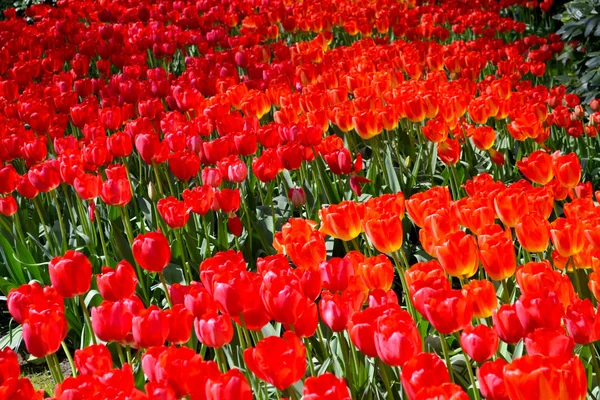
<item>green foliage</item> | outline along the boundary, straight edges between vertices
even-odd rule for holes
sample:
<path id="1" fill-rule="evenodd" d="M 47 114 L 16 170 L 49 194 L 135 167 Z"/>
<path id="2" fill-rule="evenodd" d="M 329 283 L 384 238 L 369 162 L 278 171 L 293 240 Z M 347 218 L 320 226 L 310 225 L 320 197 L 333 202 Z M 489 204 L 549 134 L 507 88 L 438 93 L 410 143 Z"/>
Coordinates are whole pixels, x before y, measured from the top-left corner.
<path id="1" fill-rule="evenodd" d="M 553 17 L 564 24 L 557 32 L 567 44 L 565 51 L 559 59 L 566 65 L 570 65 L 570 72 L 558 78 L 560 82 L 568 85 L 569 89 L 581 96 L 586 103 L 600 95 L 600 0 L 574 0 L 565 4 L 563 12 Z"/>

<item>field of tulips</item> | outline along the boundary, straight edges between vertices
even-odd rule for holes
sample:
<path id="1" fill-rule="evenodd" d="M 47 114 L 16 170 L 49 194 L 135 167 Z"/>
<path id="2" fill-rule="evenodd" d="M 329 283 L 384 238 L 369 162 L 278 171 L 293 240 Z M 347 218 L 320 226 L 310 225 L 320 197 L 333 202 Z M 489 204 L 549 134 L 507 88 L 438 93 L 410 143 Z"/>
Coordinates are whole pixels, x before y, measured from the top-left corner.
<path id="1" fill-rule="evenodd" d="M 8 8 L 0 25 L 0 291 L 7 310 L 0 318 L 0 399 L 113 400 L 361 399 L 412 400 L 600 400 L 600 191 L 600 93 L 587 105 L 553 80 L 569 68 L 557 60 L 566 47 L 547 16 L 553 0 L 437 0 L 178 0 L 60 0 L 54 5 L 33 5 L 22 14 Z M 52 389 L 34 386 L 24 370 L 30 364 L 46 365 L 54 381 Z"/>

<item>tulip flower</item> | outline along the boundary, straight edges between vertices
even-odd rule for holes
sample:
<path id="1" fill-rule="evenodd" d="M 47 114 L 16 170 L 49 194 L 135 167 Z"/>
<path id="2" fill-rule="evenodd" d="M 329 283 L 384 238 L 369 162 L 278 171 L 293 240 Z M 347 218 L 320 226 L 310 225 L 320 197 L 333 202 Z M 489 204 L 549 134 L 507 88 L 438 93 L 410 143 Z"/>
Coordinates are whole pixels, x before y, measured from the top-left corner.
<path id="1" fill-rule="evenodd" d="M 145 234 L 141 234 L 136 237 L 132 245 L 132 252 L 137 263 L 146 270 L 152 272 L 162 272 L 171 260 L 171 253 L 170 246 L 167 239 L 163 233 L 159 232 L 150 232 Z"/>
<path id="2" fill-rule="evenodd" d="M 498 346 L 498 335 L 493 329 L 484 325 L 478 325 L 475 327 L 470 325 L 463 330 L 460 337 L 460 343 L 462 348 L 468 356 L 477 362 L 481 363 L 491 358 L 496 351 Z"/>
<path id="3" fill-rule="evenodd" d="M 288 331 L 283 334 L 283 338 L 272 336 L 266 338 L 258 342 L 256 347 L 244 350 L 243 356 L 247 367 L 260 379 L 275 386 L 278 390 L 284 390 L 300 379 L 305 374 L 306 366 L 306 350 L 298 337 L 292 332 Z"/>
<path id="4" fill-rule="evenodd" d="M 90 289 L 92 274 L 92 265 L 85 255 L 73 250 L 69 250 L 62 256 L 56 257 L 52 259 L 48 266 L 50 278 L 53 286 L 62 297 L 71 298 L 84 294 Z"/>
<path id="5" fill-rule="evenodd" d="M 351 399 L 349 391 L 344 378 L 338 378 L 331 373 L 327 372 L 318 376 L 312 376 L 306 379 L 304 383 L 303 396 L 303 400 L 349 400 Z"/>
<path id="6" fill-rule="evenodd" d="M 412 358 L 403 366 L 401 375 L 402 385 L 406 391 L 409 398 L 415 398 L 418 392 L 426 388 L 432 388 L 450 382 L 450 376 L 445 364 L 437 355 L 431 353 L 421 352 Z"/>
<path id="7" fill-rule="evenodd" d="M 109 267 L 103 267 L 101 274 L 96 275 L 96 282 L 101 295 L 105 300 L 116 301 L 127 298 L 133 295 L 136 289 L 138 280 L 137 279 L 135 271 L 129 262 L 121 260 L 114 269 Z"/>

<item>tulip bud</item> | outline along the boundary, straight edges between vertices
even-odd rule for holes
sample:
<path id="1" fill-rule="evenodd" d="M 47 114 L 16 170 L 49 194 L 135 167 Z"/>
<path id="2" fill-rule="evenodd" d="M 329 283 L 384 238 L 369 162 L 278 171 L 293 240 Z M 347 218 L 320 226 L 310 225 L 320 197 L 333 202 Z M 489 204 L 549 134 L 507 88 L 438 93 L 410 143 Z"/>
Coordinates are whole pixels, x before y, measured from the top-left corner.
<path id="1" fill-rule="evenodd" d="M 288 197 L 293 206 L 299 208 L 303 206 L 306 202 L 306 194 L 303 188 L 290 188 L 288 192 Z"/>
<path id="2" fill-rule="evenodd" d="M 154 185 L 151 181 L 148 185 L 148 195 L 150 199 L 150 200 L 154 201 L 158 198 L 158 194 Z"/>
<path id="3" fill-rule="evenodd" d="M 595 99 L 590 102 L 590 108 L 595 112 L 596 112 L 600 111 L 600 99 Z"/>
<path id="4" fill-rule="evenodd" d="M 239 217 L 236 215 L 234 215 L 229 217 L 227 223 L 229 232 L 238 237 L 241 236 L 243 230 L 243 226 L 241 221 Z"/>

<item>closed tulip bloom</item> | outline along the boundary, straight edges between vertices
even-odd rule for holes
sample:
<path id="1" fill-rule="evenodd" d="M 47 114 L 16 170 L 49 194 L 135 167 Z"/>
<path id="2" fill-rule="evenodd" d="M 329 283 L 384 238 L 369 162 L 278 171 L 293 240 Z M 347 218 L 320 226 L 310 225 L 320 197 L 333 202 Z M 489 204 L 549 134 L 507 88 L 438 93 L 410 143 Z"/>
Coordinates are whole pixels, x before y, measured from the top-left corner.
<path id="1" fill-rule="evenodd" d="M 508 364 L 503 358 L 497 358 L 496 360 L 487 362 L 477 369 L 477 379 L 479 383 L 479 388 L 484 398 L 491 400 L 510 400 L 508 396 L 504 380 L 504 367 Z"/>
<path id="2" fill-rule="evenodd" d="M 374 338 L 378 356 L 386 364 L 392 366 L 403 366 L 406 362 L 419 354 L 422 349 L 421 339 L 415 324 L 408 312 L 399 309 L 389 315 L 378 318 L 376 325 L 375 334 Z"/>
<path id="3" fill-rule="evenodd" d="M 100 195 L 102 200 L 108 205 L 121 207 L 129 203 L 132 197 L 131 187 L 127 176 L 124 172 L 124 169 L 120 166 L 106 168 L 107 180 L 103 182 Z M 114 175 L 110 173 L 114 171 Z"/>
<path id="4" fill-rule="evenodd" d="M 192 212 L 201 215 L 205 215 L 210 209 L 214 201 L 215 195 L 214 188 L 209 185 L 204 185 L 200 186 L 197 186 L 192 189 L 185 189 L 182 194 L 184 200 L 186 205 L 191 208 Z"/>
<path id="5" fill-rule="evenodd" d="M 187 223 L 189 219 L 191 208 L 183 201 L 178 201 L 175 197 L 169 196 L 171 197 L 160 199 L 157 204 L 157 209 L 160 215 L 170 228 L 175 229 L 184 227 Z"/>
<path id="6" fill-rule="evenodd" d="M 237 212 L 240 206 L 240 201 L 241 201 L 239 188 L 231 189 L 225 188 L 215 192 L 215 201 L 213 205 L 218 207 L 217 209 L 223 212 L 228 214 Z"/>
<path id="7" fill-rule="evenodd" d="M 28 174 L 23 174 L 19 179 L 17 185 L 17 190 L 19 194 L 23 197 L 30 199 L 34 199 L 39 194 L 39 190 L 32 185 L 30 180 Z"/>
<path id="8" fill-rule="evenodd" d="M 537 253 L 545 251 L 548 246 L 550 235 L 550 225 L 546 219 L 536 213 L 531 213 L 522 216 L 520 220 L 515 226 L 516 235 L 522 247 L 527 251 Z"/>
<path id="9" fill-rule="evenodd" d="M 494 199 L 494 204 L 497 215 L 504 225 L 504 226 L 513 227 L 517 224 L 522 215 L 528 214 L 528 204 L 526 200 L 526 195 L 524 191 L 518 188 L 510 187 L 497 193 Z"/>
<path id="10" fill-rule="evenodd" d="M 443 163 L 447 165 L 454 165 L 459 161 L 461 153 L 461 146 L 458 140 L 448 138 L 443 141 L 438 143 L 437 150 L 438 156 Z"/>
<path id="11" fill-rule="evenodd" d="M 280 390 L 284 390 L 299 380 L 304 376 L 306 369 L 306 350 L 298 336 L 290 331 L 286 331 L 282 338 L 275 336 L 268 337 L 258 342 L 254 348 L 245 349 L 243 355 L 246 366 L 260 379 L 271 384 Z"/>
<path id="12" fill-rule="evenodd" d="M 183 301 L 186 308 L 192 313 L 195 318 L 201 318 L 205 313 L 216 312 L 217 310 L 217 306 L 213 298 L 206 288 L 205 288 L 200 285 L 197 287 L 192 287 L 189 292 L 184 295 L 184 299 Z M 171 288 L 174 286 L 173 284 Z"/>
<path id="13" fill-rule="evenodd" d="M 18 182 L 19 178 L 19 175 L 16 170 L 12 164 L 8 164 L 0 168 L 0 194 L 11 194 L 17 187 Z"/>
<path id="14" fill-rule="evenodd" d="M 574 339 L 575 343 L 585 345 L 597 340 L 600 338 L 600 317 L 595 311 L 590 299 L 579 300 L 576 296 L 568 307 L 565 316 L 566 327 L 569 334 Z"/>
<path id="15" fill-rule="evenodd" d="M 137 236 L 132 245 L 132 251 L 136 261 L 143 268 L 151 272 L 162 272 L 171 260 L 171 252 L 169 243 L 163 232 L 150 232 L 145 234 L 141 234 Z"/>
<path id="16" fill-rule="evenodd" d="M 319 312 L 322 320 L 333 332 L 340 332 L 346 329 L 348 323 L 353 314 L 361 308 L 366 296 L 360 291 L 356 290 L 354 291 L 348 290 L 340 294 L 333 294 L 328 291 L 323 291 L 319 304 Z"/>
<path id="17" fill-rule="evenodd" d="M 59 169 L 59 162 L 55 158 L 36 165 L 31 168 L 28 173 L 29 179 L 33 186 L 41 192 L 49 192 L 59 186 L 61 182 L 61 177 Z"/>
<path id="18" fill-rule="evenodd" d="M 550 237 L 555 248 L 562 257 L 569 257 L 582 251 L 584 246 L 584 239 L 583 226 L 579 220 L 568 218 L 558 218 L 551 224 L 550 231 Z"/>
<path id="19" fill-rule="evenodd" d="M 391 213 L 380 214 L 380 213 L 373 212 L 368 214 L 363 221 L 363 226 L 365 233 L 375 248 L 382 253 L 392 253 L 398 250 L 402 247 L 403 239 L 403 232 L 402 221 L 399 216 Z"/>
<path id="20" fill-rule="evenodd" d="M 69 328 L 67 321 L 62 311 L 54 308 L 41 311 L 31 310 L 27 319 L 23 322 L 22 329 L 22 335 L 28 352 L 35 357 L 41 358 L 54 353 L 60 348 L 62 342 L 66 336 Z"/>
<path id="21" fill-rule="evenodd" d="M 394 277 L 394 268 L 389 258 L 384 254 L 370 257 L 359 263 L 355 270 L 355 274 L 362 284 L 370 291 L 377 289 L 381 289 L 385 291 L 389 290 L 392 285 Z"/>
<path id="22" fill-rule="evenodd" d="M 363 211 L 360 204 L 350 201 L 342 201 L 341 203 L 322 208 L 319 212 L 319 217 L 321 221 L 321 226 L 319 231 L 329 236 L 340 239 L 344 241 L 349 241 L 357 237 L 362 232 L 361 221 Z"/>
<path id="23" fill-rule="evenodd" d="M 548 399 L 567 400 L 582 400 L 586 398 L 587 388 L 586 373 L 580 358 L 575 356 L 566 361 L 559 359 L 535 355 L 522 357 L 514 360 L 508 365 L 504 367 L 504 376 L 507 392 L 510 400 Z"/>
<path id="24" fill-rule="evenodd" d="M 506 279 L 512 276 L 516 269 L 516 257 L 513 242 L 502 233 L 498 233 L 493 235 L 480 235 L 478 239 L 480 260 L 486 272 L 491 279 L 499 281 Z"/>
<path id="25" fill-rule="evenodd" d="M 301 187 L 299 188 L 290 188 L 288 191 L 288 197 L 290 201 L 293 206 L 299 208 L 306 204 L 306 194 L 303 188 Z"/>
<path id="26" fill-rule="evenodd" d="M 393 306 L 384 305 L 384 306 L 366 308 L 353 314 L 348 324 L 348 330 L 350 338 L 354 346 L 361 352 L 369 357 L 377 357 L 378 355 L 375 340 L 376 320 L 387 312 L 391 312 Z"/>
<path id="27" fill-rule="evenodd" d="M 471 280 L 469 283 L 463 286 L 462 291 L 466 298 L 471 302 L 473 310 L 473 317 L 478 319 L 491 317 L 494 310 L 496 310 L 498 304 L 498 300 L 496 294 L 496 289 L 491 281 L 487 280 Z"/>
<path id="28" fill-rule="evenodd" d="M 203 316 L 194 320 L 194 328 L 199 341 L 206 346 L 216 348 L 220 348 L 224 345 L 229 344 L 233 338 L 233 326 L 229 315 L 213 313 L 208 313 Z"/>
<path id="29" fill-rule="evenodd" d="M 576 187 L 581 178 L 582 170 L 578 156 L 574 152 L 566 155 L 560 155 L 554 158 L 553 163 L 553 168 L 555 176 L 558 181 L 563 187 L 570 188 Z"/>
<path id="30" fill-rule="evenodd" d="M 94 199 L 100 195 L 102 184 L 102 180 L 99 175 L 85 174 L 80 174 L 75 180 L 73 185 L 77 193 L 82 200 L 90 200 Z"/>
<path id="31" fill-rule="evenodd" d="M 414 400 L 429 400 L 433 399 L 440 400 L 470 400 L 469 395 L 458 385 L 454 383 L 445 383 L 438 386 L 428 388 L 424 388 L 418 392 Z"/>
<path id="32" fill-rule="evenodd" d="M 236 367 L 223 374 L 219 374 L 218 377 L 209 377 L 206 384 L 206 400 L 217 400 L 228 399 L 251 400 L 253 399 L 252 390 L 245 377 Z"/>
<path id="33" fill-rule="evenodd" d="M 276 178 L 279 173 L 284 169 L 279 158 L 275 149 L 267 149 L 257 158 L 255 157 L 252 162 L 252 170 L 257 178 L 262 182 L 269 182 Z"/>
<path id="34" fill-rule="evenodd" d="M 545 328 L 558 329 L 561 325 L 561 321 L 564 314 L 564 309 L 557 295 L 553 292 L 549 292 L 542 294 L 534 295 L 526 294 L 522 295 L 515 303 L 518 318 L 526 332 L 530 332 L 537 328 Z"/>
<path id="35" fill-rule="evenodd" d="M 171 154 L 168 158 L 169 168 L 175 177 L 180 180 L 186 182 L 198 175 L 200 168 L 200 159 L 196 153 L 190 150 L 184 150 Z"/>
<path id="36" fill-rule="evenodd" d="M 133 149 L 133 144 L 130 136 L 124 132 L 117 132 L 107 138 L 107 146 L 109 151 L 113 157 L 124 157 L 128 156 L 132 153 Z"/>
<path id="37" fill-rule="evenodd" d="M 334 257 L 319 264 L 319 269 L 322 280 L 323 288 L 332 292 L 342 292 L 348 287 L 351 277 L 354 276 L 354 269 L 352 264 L 347 257 L 342 258 Z"/>
<path id="38" fill-rule="evenodd" d="M 73 250 L 68 250 L 64 255 L 53 258 L 48 265 L 49 274 L 52 285 L 61 296 L 67 298 L 72 298 L 87 293 L 90 289 L 92 274 L 92 265 L 85 255 Z"/>
<path id="39" fill-rule="evenodd" d="M 127 337 L 131 332 L 132 326 L 132 314 L 125 304 L 120 301 L 114 302 L 104 300 L 99 306 L 93 307 L 91 311 L 92 327 L 95 334 L 99 339 L 105 342 L 124 342 Z"/>
<path id="40" fill-rule="evenodd" d="M 492 316 L 493 320 L 493 326 L 501 340 L 509 344 L 515 344 L 525 336 L 526 332 L 518 317 L 515 304 L 504 304 L 496 311 L 494 311 Z"/>
<path id="41" fill-rule="evenodd" d="M 166 340 L 173 344 L 182 344 L 188 342 L 190 338 L 194 318 L 192 313 L 186 309 L 184 305 L 180 304 L 178 305 L 174 305 L 171 309 L 165 310 L 167 316 L 169 327 L 169 333 Z"/>
<path id="42" fill-rule="evenodd" d="M 0 198 L 0 214 L 9 217 L 17 213 L 18 208 L 18 204 L 13 196 L 6 196 L 8 197 L 4 197 Z"/>
<path id="43" fill-rule="evenodd" d="M 102 344 L 98 344 L 96 345 L 91 345 L 75 351 L 74 358 L 75 365 L 80 374 L 89 375 L 101 376 L 107 373 L 113 369 L 112 355 L 106 346 Z"/>
<path id="44" fill-rule="evenodd" d="M 130 263 L 125 260 L 121 260 L 114 269 L 109 267 L 103 267 L 101 274 L 96 275 L 96 282 L 101 295 L 105 300 L 114 301 L 122 300 L 131 296 L 134 294 L 136 289 L 138 280 L 135 272 Z"/>
<path id="45" fill-rule="evenodd" d="M 441 333 L 446 334 L 450 334 L 463 329 L 470 324 L 473 313 L 471 304 L 459 290 L 440 290 L 431 294 L 427 299 L 424 305 L 427 320 Z"/>
<path id="46" fill-rule="evenodd" d="M 432 388 L 446 383 L 450 383 L 450 378 L 448 370 L 444 362 L 435 354 L 431 353 L 421 352 L 403 365 L 401 376 L 402 386 L 405 389 L 409 399 L 415 399 L 418 392 L 426 388 Z"/>
<path id="47" fill-rule="evenodd" d="M 167 338 L 169 333 L 169 321 L 166 312 L 153 305 L 146 310 L 141 311 L 139 315 L 133 317 L 132 322 L 132 328 L 133 338 L 136 344 L 140 348 L 146 348 L 163 345 Z"/>
<path id="48" fill-rule="evenodd" d="M 343 377 L 338 378 L 331 373 L 327 372 L 318 376 L 312 376 L 306 379 L 304 383 L 303 394 L 303 400 L 351 400 L 349 390 Z"/>
<path id="49" fill-rule="evenodd" d="M 29 379 L 25 377 L 21 378 L 9 378 L 5 383 L 0 386 L 0 398 L 15 400 L 43 400 L 46 392 L 42 389 L 36 391 L 33 385 Z"/>
<path id="50" fill-rule="evenodd" d="M 519 161 L 517 161 L 517 166 L 520 171 L 525 177 L 533 182 L 541 185 L 545 185 L 553 179 L 554 175 L 552 156 L 546 152 L 538 150 L 533 152 L 529 157 L 524 157 Z"/>
<path id="51" fill-rule="evenodd" d="M 15 352 L 9 347 L 5 347 L 4 349 L 0 350 L 0 386 L 4 384 L 8 379 L 14 378 L 18 378 L 20 374 L 20 368 L 18 358 Z"/>
<path id="52" fill-rule="evenodd" d="M 461 333 L 460 342 L 462 348 L 468 356 L 477 362 L 481 363 L 492 357 L 498 348 L 498 335 L 493 329 L 485 325 L 481 324 L 475 327 L 471 325 L 466 327 Z"/>
<path id="53" fill-rule="evenodd" d="M 479 260 L 476 241 L 474 237 L 465 233 L 463 230 L 447 235 L 444 243 L 435 249 L 436 255 L 438 260 L 446 272 L 451 276 L 463 278 L 468 278 L 474 275 L 478 269 Z"/>
<path id="54" fill-rule="evenodd" d="M 528 355 L 541 355 L 547 357 L 561 357 L 564 359 L 570 359 L 573 355 L 573 351 L 575 347 L 575 343 L 572 337 L 566 335 L 563 328 L 556 329 L 542 328 L 538 328 L 526 336 L 524 340 L 525 347 Z"/>

